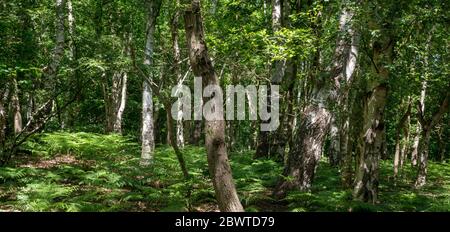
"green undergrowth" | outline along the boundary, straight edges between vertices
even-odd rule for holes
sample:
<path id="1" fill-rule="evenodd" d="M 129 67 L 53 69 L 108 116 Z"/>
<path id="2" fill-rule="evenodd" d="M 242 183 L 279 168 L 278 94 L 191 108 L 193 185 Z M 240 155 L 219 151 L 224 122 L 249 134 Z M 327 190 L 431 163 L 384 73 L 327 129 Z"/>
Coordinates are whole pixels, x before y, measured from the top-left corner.
<path id="1" fill-rule="evenodd" d="M 217 211 L 213 188 L 210 181 L 206 160 L 206 154 L 204 148 L 188 146 L 183 149 L 184 154 L 191 177 L 189 180 L 184 180 L 175 155 L 171 147 L 161 146 L 156 148 L 153 163 L 147 167 L 139 166 L 140 148 L 138 142 L 130 138 L 117 135 L 104 135 L 89 133 L 73 133 L 61 132 L 40 135 L 29 140 L 23 147 L 34 152 L 31 157 L 14 157 L 14 163 L 0 169 L 0 211 L 67 211 L 71 212 L 86 211 Z M 309 192 L 292 191 L 284 200 L 276 200 L 271 197 L 271 192 L 282 172 L 282 165 L 272 160 L 252 160 L 253 151 L 231 152 L 230 157 L 233 173 L 240 198 L 247 211 L 293 211 L 297 212 L 320 211 L 450 211 L 450 165 L 430 163 L 428 184 L 423 190 L 413 190 L 411 186 L 415 173 L 410 167 L 405 167 L 401 177 L 395 182 L 391 177 L 392 165 L 386 161 L 381 163 L 380 203 L 375 205 L 352 201 L 351 192 L 341 187 L 338 170 L 322 161 L 312 188 Z"/>

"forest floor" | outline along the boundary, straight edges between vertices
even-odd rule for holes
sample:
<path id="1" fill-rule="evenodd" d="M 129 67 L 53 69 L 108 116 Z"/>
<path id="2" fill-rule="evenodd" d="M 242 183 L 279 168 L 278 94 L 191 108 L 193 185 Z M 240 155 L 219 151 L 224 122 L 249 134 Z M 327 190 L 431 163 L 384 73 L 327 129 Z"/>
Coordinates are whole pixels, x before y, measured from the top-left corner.
<path id="1" fill-rule="evenodd" d="M 0 211 L 217 211 L 213 188 L 210 182 L 204 148 L 187 146 L 183 151 L 192 178 L 188 181 L 184 180 L 174 153 L 170 147 L 157 147 L 153 164 L 145 169 L 139 165 L 140 146 L 130 138 L 114 135 L 104 135 L 88 133 L 71 133 L 61 132 L 41 135 L 30 140 L 24 147 L 33 151 L 33 156 L 19 156 L 14 158 L 14 162 L 7 167 L 0 168 Z M 362 203 L 352 200 L 350 191 L 341 187 L 338 170 L 329 166 L 324 160 L 320 165 L 311 192 L 290 192 L 285 199 L 277 201 L 271 197 L 271 192 L 282 172 L 282 165 L 272 160 L 253 160 L 251 151 L 246 152 L 233 152 L 230 157 L 238 192 L 246 211 L 289 211 L 300 212 L 325 211 L 450 211 L 450 165 L 430 162 L 428 185 L 419 191 L 411 188 L 416 172 L 407 165 L 397 181 L 392 180 L 392 161 L 382 161 L 380 173 L 380 203 L 375 205 Z"/>

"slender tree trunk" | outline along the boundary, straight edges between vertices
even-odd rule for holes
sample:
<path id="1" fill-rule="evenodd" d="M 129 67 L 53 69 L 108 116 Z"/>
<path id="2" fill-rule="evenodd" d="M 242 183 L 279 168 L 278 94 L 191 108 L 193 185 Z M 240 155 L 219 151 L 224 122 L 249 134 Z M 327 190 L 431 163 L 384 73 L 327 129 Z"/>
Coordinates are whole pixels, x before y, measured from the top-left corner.
<path id="1" fill-rule="evenodd" d="M 404 137 L 403 141 L 401 145 L 400 162 L 400 170 L 403 169 L 404 164 L 407 158 L 409 144 L 410 138 L 410 120 L 411 116 L 409 115 L 407 119 L 406 125 L 404 129 Z"/>
<path id="2" fill-rule="evenodd" d="M 115 111 L 115 120 L 113 126 L 113 132 L 115 133 L 122 134 L 122 128 L 123 114 L 125 110 L 127 98 L 127 88 L 128 76 L 127 72 L 123 72 L 121 76 L 121 82 L 120 86 L 121 88 L 120 95 L 120 99 L 118 99 L 118 102 L 114 105 L 119 108 Z"/>
<path id="3" fill-rule="evenodd" d="M 141 164 L 145 166 L 145 165 L 149 165 L 153 158 L 153 154 L 155 146 L 154 135 L 153 101 L 152 96 L 152 90 L 149 82 L 151 78 L 150 76 L 148 80 L 144 80 L 143 86 L 142 115 L 142 143 Z M 153 58 L 155 39 L 155 31 L 157 19 L 160 9 L 161 5 L 161 1 L 148 1 L 148 12 L 147 33 L 146 38 L 145 57 L 144 64 L 151 70 L 153 63 Z"/>
<path id="4" fill-rule="evenodd" d="M 174 64 L 173 67 L 176 79 L 179 83 L 180 86 L 182 81 L 181 67 L 180 69 L 181 57 L 179 45 L 179 35 L 178 31 L 179 19 L 179 11 L 177 10 L 172 20 L 171 28 L 172 34 L 172 42 L 174 61 L 173 59 Z M 182 106 L 181 103 L 178 107 L 178 111 L 179 119 L 176 123 L 176 139 L 178 147 L 184 147 L 184 132 L 182 116 L 183 116 Z M 179 0 L 177 0 L 177 5 L 179 4 Z"/>
<path id="5" fill-rule="evenodd" d="M 422 133 L 421 132 L 422 130 L 420 122 L 418 120 L 416 130 L 416 134 L 414 138 L 413 146 L 411 156 L 411 162 L 412 166 L 417 166 L 419 150 L 420 137 Z M 420 103 L 422 107 L 421 111 L 425 112 L 425 101 L 427 86 L 427 80 L 425 77 L 423 81 L 422 80 L 422 85 L 420 99 Z"/>
<path id="6" fill-rule="evenodd" d="M 174 121 L 171 114 L 171 110 L 170 103 L 168 102 L 164 104 L 167 116 L 167 130 L 169 141 L 174 150 L 184 177 L 185 179 L 189 179 L 189 175 L 183 155 L 179 148 L 177 141 L 177 137 L 174 125 Z"/>
<path id="7" fill-rule="evenodd" d="M 228 157 L 225 140 L 225 124 L 223 112 L 220 111 L 222 120 L 207 120 L 205 125 L 206 137 L 206 148 L 208 155 L 208 165 L 220 210 L 224 212 L 231 212 L 244 211 L 238 197 L 233 179 Z M 192 5 L 185 10 L 185 27 L 190 60 L 191 66 L 195 76 L 201 76 L 206 85 L 217 85 L 218 81 L 215 71 L 207 50 L 201 14 L 200 0 L 192 0 Z M 203 101 L 207 102 L 208 98 Z M 212 98 L 208 100 L 214 101 Z M 215 104 L 220 104 L 216 102 Z"/>
<path id="8" fill-rule="evenodd" d="M 74 29 L 75 31 L 75 20 L 73 12 L 72 0 L 66 0 L 67 2 L 68 23 L 69 35 L 70 38 L 69 43 L 69 49 L 70 53 L 69 58 L 71 60 L 73 60 L 75 56 L 75 48 L 74 44 L 75 34 Z"/>
<path id="9" fill-rule="evenodd" d="M 60 66 L 60 64 L 64 55 L 65 39 L 65 16 L 64 11 L 65 13 L 65 5 L 66 1 L 64 0 L 56 0 L 56 10 L 57 14 L 56 31 L 56 45 L 53 51 L 53 56 L 52 61 L 49 66 L 47 72 L 48 75 L 50 80 L 55 80 L 58 71 Z"/>
<path id="10" fill-rule="evenodd" d="M 394 178 L 398 177 L 400 163 L 402 158 L 401 155 L 401 133 L 405 131 L 405 127 L 411 111 L 411 103 L 409 99 L 408 102 L 407 109 L 406 111 L 399 121 L 396 132 L 396 142 L 395 146 L 394 163 Z"/>
<path id="11" fill-rule="evenodd" d="M 1 93 L 0 98 L 0 154 L 2 153 L 5 147 L 6 137 L 6 121 L 7 115 L 6 110 L 4 106 L 4 101 L 3 99 L 4 97 Z M 0 159 L 2 158 L 1 156 Z"/>
<path id="12" fill-rule="evenodd" d="M 443 125 L 442 125 L 439 130 L 438 135 L 439 153 L 439 161 L 442 163 L 444 163 L 445 159 L 446 149 L 446 140 L 447 142 L 445 131 L 444 131 L 445 129 Z M 449 123 L 445 124 L 448 125 Z"/>
<path id="13" fill-rule="evenodd" d="M 337 122 L 336 123 L 337 120 L 334 114 L 332 114 L 329 135 L 330 143 L 328 151 L 328 156 L 330 165 L 334 167 L 338 165 L 340 162 L 341 157 L 339 157 L 340 155 L 340 147 L 339 134 L 339 130 Z"/>
<path id="14" fill-rule="evenodd" d="M 19 95 L 19 90 L 17 80 L 16 78 L 13 78 L 12 83 L 12 93 L 11 100 L 13 112 L 14 132 L 16 135 L 20 133 L 22 130 L 22 118 L 20 102 Z"/>
<path id="15" fill-rule="evenodd" d="M 193 128 L 191 136 L 190 144 L 193 145 L 200 145 L 201 136 L 202 130 L 202 121 L 199 121 L 196 120 L 192 121 L 192 126 Z"/>

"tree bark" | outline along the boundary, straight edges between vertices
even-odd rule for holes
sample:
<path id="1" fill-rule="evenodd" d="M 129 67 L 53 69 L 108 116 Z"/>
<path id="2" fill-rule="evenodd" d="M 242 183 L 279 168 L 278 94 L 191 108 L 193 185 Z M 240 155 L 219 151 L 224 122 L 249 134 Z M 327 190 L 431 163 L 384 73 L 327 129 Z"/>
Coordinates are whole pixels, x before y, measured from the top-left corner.
<path id="1" fill-rule="evenodd" d="M 17 80 L 18 79 L 14 78 L 13 77 L 11 86 L 12 88 L 12 92 L 11 101 L 13 112 L 14 132 L 17 136 L 22 130 L 22 118 L 20 102 L 19 94 L 19 90 Z"/>
<path id="2" fill-rule="evenodd" d="M 401 145 L 402 146 L 400 156 L 400 170 L 403 169 L 404 164 L 407 158 L 409 144 L 410 136 L 410 122 L 411 116 L 409 115 L 407 119 L 406 125 L 404 129 L 404 137 L 403 141 Z"/>
<path id="3" fill-rule="evenodd" d="M 143 86 L 142 111 L 142 141 L 141 164 L 145 166 L 150 164 L 153 158 L 153 154 L 155 145 L 154 134 L 153 107 L 152 90 L 149 82 L 152 77 L 148 77 L 148 80 L 144 80 Z M 148 13 L 147 32 L 146 39 L 145 56 L 144 65 L 148 67 L 149 70 L 151 70 L 153 63 L 153 58 L 155 38 L 155 31 L 157 20 L 159 13 L 161 5 L 161 1 L 148 1 Z"/>
<path id="4" fill-rule="evenodd" d="M 6 136 L 6 121 L 7 115 L 6 110 L 4 106 L 4 97 L 2 93 L 0 96 L 0 153 L 2 153 L 4 148 L 5 148 Z"/>
<path id="5" fill-rule="evenodd" d="M 127 88 L 128 76 L 127 72 L 123 72 L 121 76 L 120 87 L 120 93 L 116 99 L 118 101 L 114 104 L 116 107 L 114 114 L 115 118 L 113 126 L 113 132 L 118 134 L 122 134 L 123 113 L 124 113 L 126 105 L 127 97 Z"/>
<path id="6" fill-rule="evenodd" d="M 48 75 L 50 80 L 55 80 L 58 71 L 60 66 L 60 64 L 64 55 L 65 39 L 65 13 L 64 15 L 65 9 L 65 5 L 66 1 L 64 0 L 56 0 L 56 11 L 57 15 L 56 28 L 56 43 L 55 47 L 53 51 L 53 57 L 48 69 L 47 72 Z"/>
<path id="7" fill-rule="evenodd" d="M 354 17 L 354 13 L 350 8 L 344 7 L 341 13 L 339 23 L 339 28 L 340 34 L 337 39 L 334 62 L 331 73 L 334 81 L 334 90 L 338 96 L 337 97 L 337 104 L 334 106 L 338 109 L 333 110 L 333 116 L 337 128 L 336 129 L 332 123 L 330 134 L 331 144 L 329 154 L 331 165 L 335 166 L 341 163 L 344 171 L 343 176 L 347 175 L 344 179 L 344 183 L 350 180 L 348 173 L 344 172 L 349 169 L 345 167 L 351 165 L 351 150 L 348 149 L 350 124 L 349 115 L 350 104 L 348 99 L 351 87 L 354 80 L 355 72 L 356 69 L 359 49 L 359 36 L 352 24 L 352 18 Z"/>
<path id="8" fill-rule="evenodd" d="M 299 123 L 294 136 L 294 143 L 288 156 L 287 164 L 282 175 L 289 178 L 281 181 L 278 185 L 274 193 L 278 197 L 283 197 L 288 190 L 296 189 L 303 190 L 308 190 L 311 186 L 315 173 L 316 169 L 321 157 L 324 140 L 328 131 L 331 118 L 331 115 L 325 106 L 325 102 L 328 92 L 326 88 L 318 87 L 313 98 L 313 104 L 308 105 L 301 114 L 299 121 Z"/>
<path id="9" fill-rule="evenodd" d="M 384 117 L 384 113 L 387 95 L 387 81 L 389 77 L 389 72 L 385 65 L 392 63 L 391 59 L 393 47 L 393 41 L 388 35 L 384 35 L 378 40 L 373 42 L 372 46 L 373 52 L 371 57 L 372 65 L 372 76 L 368 86 L 364 105 L 363 132 L 361 136 L 361 148 L 359 156 L 359 162 L 356 174 L 355 185 L 353 192 L 354 198 L 367 202 L 377 203 L 378 197 L 378 188 L 379 160 L 383 151 L 384 135 L 385 130 Z"/>
<path id="10" fill-rule="evenodd" d="M 411 158 L 411 164 L 413 167 L 417 166 L 419 150 L 420 137 L 422 133 L 422 130 L 420 122 L 418 120 L 416 130 L 416 135 L 415 135 L 412 149 Z M 425 111 L 425 101 L 427 86 L 427 80 L 425 77 L 422 82 L 421 92 L 420 99 L 421 109 L 424 113 Z"/>
<path id="11" fill-rule="evenodd" d="M 73 12 L 72 0 L 67 0 L 67 6 L 68 20 L 69 38 L 70 36 L 69 45 L 68 43 L 70 53 L 69 58 L 71 60 L 73 60 L 75 56 L 75 47 L 74 43 L 75 37 L 75 20 Z"/>
<path id="12" fill-rule="evenodd" d="M 206 148 L 208 155 L 208 165 L 220 210 L 224 212 L 233 212 L 244 211 L 238 197 L 233 179 L 228 157 L 225 140 L 225 124 L 223 112 L 221 112 L 221 116 L 222 120 L 207 120 L 205 124 L 206 138 Z M 185 26 L 187 41 L 187 45 L 189 49 L 189 55 L 191 66 L 195 76 L 201 76 L 206 85 L 218 85 L 218 80 L 215 71 L 207 50 L 201 14 L 200 0 L 192 0 L 191 6 L 185 10 Z M 207 102 L 208 98 L 203 101 Z"/>
<path id="13" fill-rule="evenodd" d="M 175 75 L 177 81 L 181 86 L 183 79 L 182 81 L 181 67 L 180 69 L 181 57 L 179 43 L 179 35 L 178 31 L 179 19 L 179 11 L 177 10 L 174 15 L 172 21 L 171 25 L 172 39 L 173 54 L 174 58 L 173 63 L 174 63 L 173 67 Z M 184 147 L 184 133 L 183 122 L 182 118 L 183 114 L 181 103 L 178 107 L 178 111 L 179 119 L 176 123 L 176 139 L 178 147 Z M 179 0 L 177 0 L 177 5 L 179 4 Z"/>
<path id="14" fill-rule="evenodd" d="M 409 99 L 406 112 L 403 115 L 399 121 L 396 132 L 395 155 L 394 153 L 394 178 L 398 177 L 400 163 L 402 158 L 401 155 L 402 151 L 401 150 L 401 133 L 405 131 L 405 126 L 411 112 L 411 103 Z"/>
<path id="15" fill-rule="evenodd" d="M 177 136 L 174 125 L 174 121 L 171 114 L 171 110 L 170 103 L 167 101 L 164 105 L 167 115 L 167 131 L 171 146 L 172 146 L 174 150 L 184 177 L 186 179 L 190 178 L 189 177 L 189 175 L 183 155 L 179 148 L 177 141 Z"/>
<path id="16" fill-rule="evenodd" d="M 192 145 L 196 145 L 196 146 L 200 145 L 201 136 L 202 132 L 202 121 L 199 121 L 196 120 L 192 121 L 192 126 L 193 128 L 191 136 L 190 144 Z"/>

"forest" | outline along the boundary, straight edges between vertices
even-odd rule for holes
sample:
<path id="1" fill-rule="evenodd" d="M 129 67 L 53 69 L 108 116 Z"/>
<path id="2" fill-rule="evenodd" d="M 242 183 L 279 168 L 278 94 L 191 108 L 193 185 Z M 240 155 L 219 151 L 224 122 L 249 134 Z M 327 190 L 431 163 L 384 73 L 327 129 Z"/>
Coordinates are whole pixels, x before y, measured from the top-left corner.
<path id="1" fill-rule="evenodd" d="M 450 82 L 450 2 L 437 0 L 84 0 L 0 0 L 0 212 L 412 212 L 450 212 L 450 116 L 449 112 Z"/>

